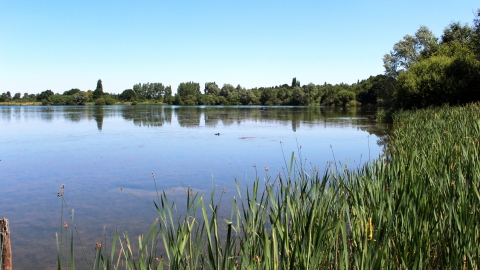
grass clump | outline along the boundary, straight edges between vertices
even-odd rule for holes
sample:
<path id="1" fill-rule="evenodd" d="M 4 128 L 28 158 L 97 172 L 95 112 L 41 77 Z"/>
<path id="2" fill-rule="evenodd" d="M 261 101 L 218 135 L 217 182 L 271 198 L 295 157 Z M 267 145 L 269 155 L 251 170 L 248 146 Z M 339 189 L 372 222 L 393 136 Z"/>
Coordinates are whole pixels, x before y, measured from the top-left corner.
<path id="1" fill-rule="evenodd" d="M 125 261 L 128 269 L 387 269 L 478 269 L 480 258 L 480 227 L 476 225 L 480 219 L 480 165 L 479 154 L 480 132 L 480 105 L 473 104 L 462 107 L 449 107 L 397 113 L 394 117 L 395 128 L 390 140 L 387 156 L 371 161 L 359 169 L 350 170 L 335 162 L 323 173 L 305 168 L 301 158 L 292 154 L 284 172 L 273 177 L 265 170 L 264 182 L 257 176 L 252 186 L 243 187 L 237 182 L 238 196 L 233 197 L 229 216 L 220 215 L 223 192 L 218 197 L 213 189 L 209 199 L 186 188 L 186 211 L 177 212 L 176 202 L 170 202 L 165 192 L 157 192 L 157 197 L 151 206 L 159 216 L 147 234 L 138 238 L 138 252 L 134 255 L 127 233 L 123 238 L 117 233 L 109 255 L 104 256 L 99 248 L 93 269 L 117 269 L 113 254 L 117 254 L 117 261 Z M 121 244 L 115 248 L 116 241 Z"/>

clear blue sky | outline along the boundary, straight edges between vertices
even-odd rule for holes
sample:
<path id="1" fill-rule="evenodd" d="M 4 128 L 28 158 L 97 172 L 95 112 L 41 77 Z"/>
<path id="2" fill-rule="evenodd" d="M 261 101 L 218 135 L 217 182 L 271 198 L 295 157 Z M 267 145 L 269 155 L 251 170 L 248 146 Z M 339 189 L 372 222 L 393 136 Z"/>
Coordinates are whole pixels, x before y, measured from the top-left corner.
<path id="1" fill-rule="evenodd" d="M 303 1 L 271 0 L 216 1 L 186 0 L 182 1 L 164 0 L 147 1 L 71 0 L 1 0 L 0 5 L 0 92 L 38 93 L 47 89 L 59 93 L 72 88 L 95 89 L 97 80 L 102 79 L 105 92 L 119 93 L 136 83 L 157 82 L 172 86 L 174 93 L 180 82 L 195 81 L 203 87 L 205 82 L 214 81 L 221 86 L 225 83 L 240 84 L 245 88 L 289 84 L 294 76 L 303 84 L 350 83 L 383 73 L 382 58 L 405 34 L 414 34 L 420 25 L 428 26 L 438 38 L 446 26 L 454 21 L 471 24 L 480 2 L 472 0 L 415 0 L 393 1 L 386 0 L 356 1 Z"/>

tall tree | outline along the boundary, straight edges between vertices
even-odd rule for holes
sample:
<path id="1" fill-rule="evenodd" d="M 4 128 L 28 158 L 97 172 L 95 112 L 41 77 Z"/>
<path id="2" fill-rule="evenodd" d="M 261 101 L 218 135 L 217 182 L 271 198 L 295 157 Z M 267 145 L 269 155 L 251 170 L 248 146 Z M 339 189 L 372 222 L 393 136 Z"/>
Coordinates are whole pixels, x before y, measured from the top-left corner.
<path id="1" fill-rule="evenodd" d="M 104 92 L 103 93 L 103 88 L 102 81 L 99 79 L 97 82 L 97 86 L 95 90 L 94 92 L 93 90 L 93 98 L 96 99 L 97 99 L 103 96 Z"/>
<path id="2" fill-rule="evenodd" d="M 449 43 L 454 41 L 458 41 L 462 46 L 467 46 L 467 45 L 470 41 L 472 37 L 474 32 L 472 28 L 467 24 L 463 25 L 460 24 L 460 22 L 452 22 L 449 26 L 445 28 L 443 34 L 441 38 L 441 42 L 444 43 Z"/>
<path id="3" fill-rule="evenodd" d="M 163 98 L 165 94 L 165 86 L 161 83 L 154 83 L 153 86 L 153 93 L 151 94 L 152 98 L 159 99 L 163 99 Z"/>
<path id="4" fill-rule="evenodd" d="M 400 41 L 395 44 L 392 51 L 388 54 L 384 55 L 383 60 L 386 75 L 396 78 L 399 73 L 409 69 L 411 65 L 421 60 L 430 57 L 438 48 L 438 40 L 426 26 L 421 26 L 414 35 L 416 36 L 407 35 Z"/>
<path id="5" fill-rule="evenodd" d="M 205 87 L 204 92 L 205 94 L 209 94 L 217 96 L 220 94 L 220 89 L 216 83 L 214 82 L 207 82 L 206 84 L 205 82 Z"/>
<path id="6" fill-rule="evenodd" d="M 171 86 L 167 86 L 166 88 L 165 86 L 165 92 L 163 102 L 167 104 L 172 104 L 173 102 L 172 91 Z"/>
<path id="7" fill-rule="evenodd" d="M 188 82 L 186 83 L 180 83 L 180 84 L 177 89 L 177 94 L 181 97 L 185 97 L 189 95 L 196 96 L 200 94 L 201 94 L 200 89 L 200 85 L 197 83 L 192 82 Z"/>

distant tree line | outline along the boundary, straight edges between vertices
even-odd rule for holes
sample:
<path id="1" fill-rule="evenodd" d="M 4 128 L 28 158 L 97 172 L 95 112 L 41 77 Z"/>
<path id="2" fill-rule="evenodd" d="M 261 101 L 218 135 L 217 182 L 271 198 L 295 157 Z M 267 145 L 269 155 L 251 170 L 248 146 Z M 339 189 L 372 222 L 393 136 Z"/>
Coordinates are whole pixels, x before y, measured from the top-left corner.
<path id="1" fill-rule="evenodd" d="M 0 95 L 0 102 L 40 102 L 44 105 L 84 105 L 88 102 L 93 102 L 100 105 L 108 105 L 116 103 L 116 96 L 103 92 L 102 80 L 98 80 L 96 90 L 81 91 L 79 88 L 73 88 L 62 93 L 64 94 L 55 93 L 50 90 L 46 90 L 38 94 L 32 94 L 24 93 L 22 97 L 21 93 L 17 93 L 12 97 L 9 91 Z"/>
<path id="2" fill-rule="evenodd" d="M 325 83 L 322 85 L 317 85 L 310 83 L 306 85 L 300 86 L 300 82 L 294 77 L 290 85 L 284 84 L 276 86 L 247 89 L 238 84 L 235 88 L 232 84 L 224 84 L 221 88 L 214 82 L 205 82 L 204 93 L 201 93 L 200 88 L 198 83 L 190 82 L 180 84 L 174 97 L 174 104 L 183 105 L 299 105 L 303 106 L 312 105 L 323 105 L 354 106 L 360 104 L 377 104 L 376 97 L 367 97 L 366 93 L 375 91 L 380 92 L 385 92 L 389 86 L 386 84 L 389 80 L 386 76 L 380 75 L 349 85 L 344 83 L 333 85 Z M 369 98 L 375 98 L 375 100 L 370 102 Z M 376 86 L 371 86 L 373 80 Z M 373 91 L 371 87 L 377 87 Z"/>
<path id="3" fill-rule="evenodd" d="M 221 88 L 214 82 L 207 82 L 202 93 L 200 84 L 195 82 L 188 82 L 180 83 L 175 94 L 173 96 L 171 86 L 165 86 L 161 83 L 143 83 L 136 84 L 130 89 L 126 89 L 120 94 L 110 94 L 103 91 L 102 81 L 98 80 L 95 90 L 82 91 L 76 88 L 66 91 L 62 94 L 54 93 L 49 89 L 35 95 L 26 93 L 22 97 L 19 92 L 12 97 L 10 92 L 4 93 L 0 96 L 0 102 L 22 101 L 27 102 L 41 102 L 45 105 L 83 105 L 89 102 L 98 105 L 110 105 L 119 102 L 129 102 L 134 103 L 151 102 L 163 104 L 186 105 L 297 105 L 305 106 L 310 105 L 322 105 L 355 106 L 361 104 L 377 105 L 377 95 L 382 98 L 390 91 L 390 78 L 384 75 L 378 75 L 350 85 L 344 83 L 333 85 L 325 83 L 321 85 L 309 84 L 301 86 L 299 81 L 293 77 L 292 83 L 269 87 L 247 89 L 238 85 L 224 84 Z"/>

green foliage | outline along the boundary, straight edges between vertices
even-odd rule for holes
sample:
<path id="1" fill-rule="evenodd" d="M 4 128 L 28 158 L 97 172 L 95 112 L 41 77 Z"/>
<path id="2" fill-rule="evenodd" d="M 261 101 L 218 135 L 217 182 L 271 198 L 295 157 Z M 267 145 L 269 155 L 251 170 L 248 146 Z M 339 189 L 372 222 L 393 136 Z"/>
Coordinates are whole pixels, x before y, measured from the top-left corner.
<path id="1" fill-rule="evenodd" d="M 339 105 L 343 106 L 347 105 L 348 102 L 355 100 L 355 93 L 350 91 L 344 90 L 342 90 L 337 93 L 336 98 L 335 104 L 339 104 Z"/>
<path id="2" fill-rule="evenodd" d="M 24 93 L 22 99 L 22 101 L 28 102 L 32 102 L 36 101 L 36 96 L 33 94 Z"/>
<path id="3" fill-rule="evenodd" d="M 236 90 L 234 86 L 230 84 L 224 84 L 221 89 L 219 93 L 222 96 L 228 99 L 228 98 L 236 92 Z"/>
<path id="4" fill-rule="evenodd" d="M 302 105 L 300 106 L 308 105 L 308 101 L 307 97 L 302 88 L 295 86 L 293 89 L 291 100 L 291 103 L 294 105 Z"/>
<path id="5" fill-rule="evenodd" d="M 105 102 L 105 105 L 113 105 L 117 102 L 116 101 L 111 95 L 107 94 L 105 94 L 103 98 L 104 98 Z"/>
<path id="6" fill-rule="evenodd" d="M 77 88 L 73 88 L 69 90 L 68 90 L 63 93 L 63 95 L 73 95 L 79 93 L 81 90 Z"/>
<path id="7" fill-rule="evenodd" d="M 188 82 L 186 83 L 180 83 L 180 84 L 177 89 L 177 93 L 175 96 L 174 104 L 179 105 L 198 105 L 201 100 L 200 84 L 192 82 Z"/>
<path id="8" fill-rule="evenodd" d="M 475 58 L 474 54 L 467 49 L 458 45 L 458 41 L 451 44 L 445 44 L 436 55 L 413 65 L 410 69 L 399 76 L 395 96 L 398 106 L 402 108 L 416 108 L 431 106 L 438 106 L 444 104 L 463 104 L 474 101 L 480 100 L 480 64 Z"/>
<path id="9" fill-rule="evenodd" d="M 132 102 L 130 101 L 135 101 L 137 96 L 136 95 L 135 91 L 134 91 L 131 89 L 126 89 L 118 96 L 119 100 L 123 101 Z"/>
<path id="10" fill-rule="evenodd" d="M 171 86 L 167 86 L 165 89 L 165 93 L 163 101 L 166 104 L 173 104 L 174 100 L 173 96 L 172 98 L 172 93 Z"/>
<path id="11" fill-rule="evenodd" d="M 85 105 L 88 100 L 88 98 L 87 93 L 83 91 L 79 91 L 73 95 L 73 99 L 76 104 L 79 105 Z"/>
<path id="12" fill-rule="evenodd" d="M 201 94 L 200 89 L 200 85 L 197 83 L 192 82 L 188 82 L 186 83 L 180 83 L 180 84 L 177 89 L 177 94 L 181 97 L 185 97 L 189 95 L 196 96 L 200 94 Z"/>
<path id="13" fill-rule="evenodd" d="M 297 87 L 295 86 L 300 86 L 300 82 L 298 81 L 297 80 L 295 76 L 292 80 L 291 87 L 292 88 Z"/>
<path id="14" fill-rule="evenodd" d="M 161 100 L 164 98 L 166 89 L 164 85 L 161 83 L 148 83 L 142 84 L 140 83 L 133 86 L 133 90 L 135 93 L 136 98 L 140 100 L 150 100 L 154 99 L 157 100 Z"/>
<path id="15" fill-rule="evenodd" d="M 446 29 L 445 27 L 443 34 L 441 38 L 441 43 L 450 43 L 455 41 L 459 43 L 463 46 L 467 46 L 470 42 L 474 32 L 472 28 L 466 24 L 462 26 L 459 22 L 452 22 Z"/>
<path id="16" fill-rule="evenodd" d="M 393 103 L 393 98 L 396 80 L 391 77 L 383 75 L 379 75 L 375 76 L 371 76 L 366 80 L 359 82 L 356 87 L 357 96 L 357 100 L 362 104 L 367 105 L 374 105 L 391 107 Z"/>
<path id="17" fill-rule="evenodd" d="M 220 93 L 220 89 L 216 83 L 214 82 L 207 82 L 206 84 L 205 82 L 205 87 L 204 91 L 205 95 L 211 94 L 210 95 L 218 96 Z"/>
<path id="18" fill-rule="evenodd" d="M 0 96 L 0 102 L 7 102 L 11 100 L 11 94 L 8 90 L 6 93 L 2 93 Z"/>
<path id="19" fill-rule="evenodd" d="M 263 105 L 281 105 L 282 101 L 278 98 L 277 93 L 278 95 L 278 89 L 274 88 L 263 88 L 261 94 L 260 100 Z"/>
<path id="20" fill-rule="evenodd" d="M 55 95 L 49 97 L 48 100 L 50 105 L 63 105 L 67 103 L 67 97 L 69 102 L 73 101 L 72 100 L 72 96 L 64 96 L 59 94 L 55 94 Z"/>
<path id="21" fill-rule="evenodd" d="M 319 100 L 320 98 L 322 104 L 325 105 L 344 105 L 343 101 L 346 96 L 345 92 L 342 92 L 342 97 L 338 97 L 338 93 L 342 91 L 346 91 L 351 92 L 355 95 L 353 86 L 348 85 L 343 83 L 335 85 L 327 84 L 322 85 L 324 86 L 319 86 Z"/>
<path id="22" fill-rule="evenodd" d="M 97 98 L 94 103 L 96 105 L 106 105 L 106 102 L 104 98 L 102 96 L 101 98 Z"/>
<path id="23" fill-rule="evenodd" d="M 102 81 L 99 79 L 97 82 L 97 86 L 95 90 L 94 92 L 93 90 L 93 96 L 92 94 L 93 99 L 98 99 L 102 97 L 104 93 L 103 88 Z"/>
<path id="24" fill-rule="evenodd" d="M 448 104 L 457 105 L 480 100 L 480 35 L 478 14 L 480 16 L 480 8 L 475 18 L 473 28 L 467 24 L 463 25 L 459 22 L 453 22 L 444 29 L 440 44 L 436 43 L 436 38 L 425 28 L 419 30 L 414 37 L 406 35 L 402 41 L 394 45 L 394 50 L 384 57 L 385 73 L 393 78 L 397 78 L 394 94 L 394 103 L 396 108 L 418 108 Z M 363 99 L 367 97 L 363 92 L 358 98 Z"/>
<path id="25" fill-rule="evenodd" d="M 293 104 L 293 102 L 292 98 L 293 92 L 289 87 L 288 85 L 283 85 L 279 88 L 278 89 L 277 93 L 277 97 L 282 103 L 282 105 L 286 105 Z M 248 104 L 248 103 L 249 102 L 245 103 Z"/>
<path id="26" fill-rule="evenodd" d="M 37 101 L 49 100 L 48 99 L 49 97 L 54 95 L 53 91 L 50 90 L 46 90 L 42 92 L 36 96 Z"/>
<path id="27" fill-rule="evenodd" d="M 416 36 L 407 35 L 400 41 L 395 44 L 392 51 L 388 54 L 384 55 L 383 59 L 385 71 L 385 74 L 394 78 L 395 78 L 402 72 L 409 69 L 411 65 L 423 59 L 427 58 L 437 50 L 438 46 L 437 39 L 429 29 L 425 26 L 421 26 L 414 35 Z"/>

